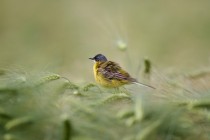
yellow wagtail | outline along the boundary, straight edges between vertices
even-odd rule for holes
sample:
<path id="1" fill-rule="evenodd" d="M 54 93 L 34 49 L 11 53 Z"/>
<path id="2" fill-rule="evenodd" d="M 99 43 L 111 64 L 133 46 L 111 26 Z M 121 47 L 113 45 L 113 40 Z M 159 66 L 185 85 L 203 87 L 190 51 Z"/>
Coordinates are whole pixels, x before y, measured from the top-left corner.
<path id="1" fill-rule="evenodd" d="M 95 61 L 95 63 L 93 67 L 94 75 L 96 82 L 105 87 L 113 88 L 117 88 L 123 85 L 128 84 L 136 84 L 148 87 L 155 89 L 154 87 L 140 83 L 134 78 L 131 77 L 128 72 L 127 72 L 120 67 L 119 64 L 116 63 L 112 61 L 108 61 L 106 57 L 105 56 L 101 54 L 98 54 L 92 58 L 88 58 Z"/>

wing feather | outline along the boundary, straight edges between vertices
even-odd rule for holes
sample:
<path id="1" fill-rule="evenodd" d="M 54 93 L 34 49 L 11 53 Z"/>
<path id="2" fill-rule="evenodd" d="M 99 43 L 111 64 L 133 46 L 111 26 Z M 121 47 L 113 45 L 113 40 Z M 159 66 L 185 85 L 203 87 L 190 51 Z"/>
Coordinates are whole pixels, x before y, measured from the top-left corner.
<path id="1" fill-rule="evenodd" d="M 108 61 L 104 63 L 99 67 L 101 68 L 98 68 L 98 72 L 103 75 L 106 79 L 111 80 L 128 80 L 132 79 L 129 74 L 120 67 L 119 64 L 116 63 L 111 61 Z"/>

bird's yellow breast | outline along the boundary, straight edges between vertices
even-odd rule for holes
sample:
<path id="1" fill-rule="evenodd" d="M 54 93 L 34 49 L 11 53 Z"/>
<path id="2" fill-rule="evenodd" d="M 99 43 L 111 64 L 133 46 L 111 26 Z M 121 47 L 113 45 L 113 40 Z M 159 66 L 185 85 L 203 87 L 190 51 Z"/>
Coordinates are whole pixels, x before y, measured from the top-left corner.
<path id="1" fill-rule="evenodd" d="M 126 81 L 121 81 L 114 79 L 109 79 L 104 76 L 104 75 L 99 72 L 98 73 L 99 66 L 100 68 L 100 63 L 98 62 L 96 62 L 93 67 L 95 81 L 99 84 L 105 87 L 111 88 L 115 88 L 123 85 L 129 83 Z"/>

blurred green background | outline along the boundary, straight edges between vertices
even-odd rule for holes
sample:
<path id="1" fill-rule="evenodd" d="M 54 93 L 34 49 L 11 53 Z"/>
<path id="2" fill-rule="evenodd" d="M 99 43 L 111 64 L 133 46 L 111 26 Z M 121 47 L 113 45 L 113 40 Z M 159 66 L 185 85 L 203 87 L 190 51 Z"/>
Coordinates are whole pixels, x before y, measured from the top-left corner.
<path id="1" fill-rule="evenodd" d="M 0 68 L 7 69 L 13 69 L 54 71 L 76 81 L 93 81 L 92 68 L 92 62 L 87 59 L 98 53 L 103 53 L 109 58 L 120 63 L 124 67 L 133 73 L 144 57 L 148 57 L 156 66 L 163 68 L 173 68 L 174 71 L 186 71 L 209 65 L 210 43 L 210 1 L 206 0 L 165 1 L 161 0 L 152 1 L 144 0 L 71 0 L 0 0 Z M 117 45 L 118 40 L 127 43 L 127 52 L 120 51 Z M 128 64 L 128 58 L 133 62 Z"/>

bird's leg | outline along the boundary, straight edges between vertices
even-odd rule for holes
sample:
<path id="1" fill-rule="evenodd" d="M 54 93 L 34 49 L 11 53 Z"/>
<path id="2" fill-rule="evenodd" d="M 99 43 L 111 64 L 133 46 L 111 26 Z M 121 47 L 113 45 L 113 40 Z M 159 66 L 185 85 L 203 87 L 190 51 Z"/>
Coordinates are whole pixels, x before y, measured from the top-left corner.
<path id="1" fill-rule="evenodd" d="M 114 90 L 115 95 L 116 94 L 120 92 L 119 87 L 115 87 Z"/>

